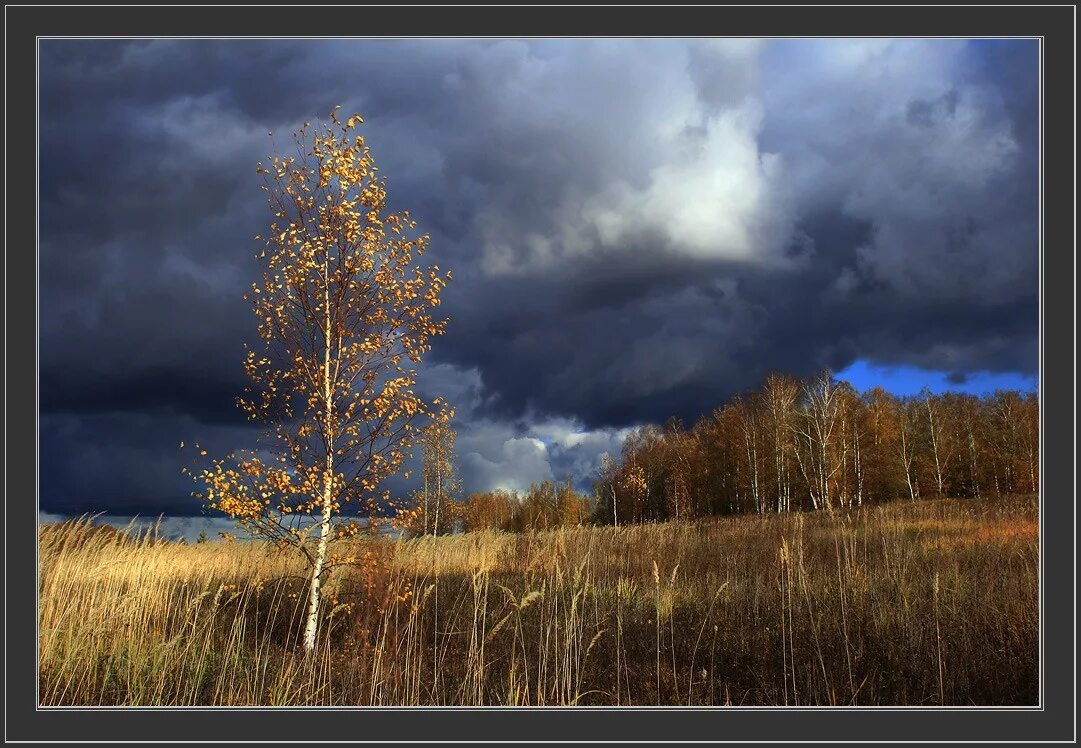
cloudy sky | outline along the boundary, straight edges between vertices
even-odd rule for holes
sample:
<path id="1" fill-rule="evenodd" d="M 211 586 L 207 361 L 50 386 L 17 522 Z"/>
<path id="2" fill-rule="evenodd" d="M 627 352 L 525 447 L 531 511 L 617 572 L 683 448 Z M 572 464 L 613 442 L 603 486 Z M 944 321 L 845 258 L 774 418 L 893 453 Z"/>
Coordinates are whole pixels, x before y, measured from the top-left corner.
<path id="1" fill-rule="evenodd" d="M 42 41 L 40 49 L 41 510 L 50 513 L 199 514 L 181 467 L 178 442 L 197 439 L 219 453 L 251 443 L 253 435 L 232 402 L 243 382 L 242 343 L 255 339 L 255 322 L 241 295 L 258 273 L 253 238 L 269 221 L 254 164 L 286 146 L 299 123 L 325 117 L 337 104 L 366 116 L 365 134 L 388 184 L 393 209 L 408 209 L 433 239 L 429 260 L 455 272 L 443 308 L 451 323 L 422 368 L 422 389 L 457 405 L 461 467 L 467 489 L 520 488 L 544 478 L 587 477 L 603 451 L 616 451 L 627 428 L 677 415 L 689 422 L 776 369 L 803 376 L 828 366 L 863 388 L 880 382 L 899 394 L 930 386 L 975 391 L 1036 385 L 1038 343 L 1038 50 L 1035 42 L 935 40 L 564 40 Z"/>

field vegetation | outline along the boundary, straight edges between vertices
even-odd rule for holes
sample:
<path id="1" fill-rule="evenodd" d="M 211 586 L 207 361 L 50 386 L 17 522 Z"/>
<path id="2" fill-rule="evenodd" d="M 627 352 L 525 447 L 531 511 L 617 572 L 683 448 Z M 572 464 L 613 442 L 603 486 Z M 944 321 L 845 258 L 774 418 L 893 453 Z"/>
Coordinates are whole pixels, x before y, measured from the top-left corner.
<path id="1" fill-rule="evenodd" d="M 1035 496 L 1009 497 L 902 501 L 814 512 L 789 512 L 609 526 L 582 525 L 513 533 L 492 530 L 398 540 L 363 536 L 344 541 L 339 551 L 347 561 L 327 577 L 316 650 L 306 655 L 303 645 L 309 573 L 301 557 L 258 542 L 177 543 L 148 532 L 107 532 L 85 520 L 40 528 L 40 701 L 46 705 L 967 705 L 1029 705 L 1038 703 L 1038 516 Z"/>

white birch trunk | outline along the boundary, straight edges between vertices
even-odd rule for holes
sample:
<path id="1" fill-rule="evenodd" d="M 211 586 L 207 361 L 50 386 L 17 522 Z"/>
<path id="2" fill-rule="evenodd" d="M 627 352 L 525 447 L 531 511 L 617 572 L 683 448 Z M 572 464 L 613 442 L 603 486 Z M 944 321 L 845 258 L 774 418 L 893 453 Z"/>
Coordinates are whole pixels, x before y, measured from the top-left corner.
<path id="1" fill-rule="evenodd" d="M 911 469 L 911 464 L 906 435 L 903 422 L 900 429 L 901 441 L 901 456 L 907 484 L 910 494 L 910 499 L 914 500 L 916 496 L 915 488 L 912 480 Z"/>
<path id="2" fill-rule="evenodd" d="M 331 319 L 329 297 L 329 288 L 327 284 L 329 274 L 328 268 L 324 270 L 325 341 L 324 364 L 325 432 L 327 453 L 325 465 L 323 497 L 319 539 L 310 583 L 308 611 L 305 624 L 304 637 L 304 650 L 310 654 L 314 651 L 318 626 L 318 612 L 321 599 L 321 583 L 328 550 L 333 494 L 333 451 L 334 440 L 332 429 L 333 408 L 331 380 Z M 329 255 L 325 263 L 329 265 Z"/>
<path id="3" fill-rule="evenodd" d="M 944 490 L 944 480 L 943 471 L 940 459 L 938 440 L 934 415 L 934 411 L 932 406 L 930 397 L 926 397 L 925 402 L 928 418 L 931 442 L 935 464 L 935 474 L 938 498 L 942 498 Z"/>

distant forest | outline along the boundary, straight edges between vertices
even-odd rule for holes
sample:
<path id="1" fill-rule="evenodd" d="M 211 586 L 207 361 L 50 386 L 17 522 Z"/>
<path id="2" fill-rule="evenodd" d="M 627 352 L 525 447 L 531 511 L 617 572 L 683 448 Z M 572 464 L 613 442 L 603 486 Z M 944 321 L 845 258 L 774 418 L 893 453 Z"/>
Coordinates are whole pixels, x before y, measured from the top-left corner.
<path id="1" fill-rule="evenodd" d="M 465 529 L 529 530 L 584 523 L 617 524 L 689 519 L 728 514 L 859 507 L 864 503 L 906 499 L 1036 493 L 1039 485 L 1039 412 L 1036 392 L 1001 391 L 984 396 L 950 393 L 897 397 L 878 387 L 861 394 L 850 385 L 825 372 L 805 381 L 781 374 L 770 374 L 759 388 L 734 397 L 687 429 L 678 419 L 637 429 L 629 435 L 619 456 L 604 456 L 590 497 L 575 492 L 570 482 L 537 484 L 522 495 L 506 491 L 475 493 L 455 508 L 455 526 Z"/>

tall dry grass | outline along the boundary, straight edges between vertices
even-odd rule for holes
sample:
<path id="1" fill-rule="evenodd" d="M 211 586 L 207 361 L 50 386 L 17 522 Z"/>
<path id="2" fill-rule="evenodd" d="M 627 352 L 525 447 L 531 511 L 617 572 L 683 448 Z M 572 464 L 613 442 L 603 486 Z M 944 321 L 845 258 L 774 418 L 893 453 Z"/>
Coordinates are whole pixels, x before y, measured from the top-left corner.
<path id="1" fill-rule="evenodd" d="M 316 658 L 308 662 L 299 649 L 305 569 L 297 560 L 256 544 L 219 542 L 191 545 L 163 542 L 150 535 L 104 534 L 82 522 L 41 529 L 40 698 L 43 704 L 206 705 L 841 705 L 1036 704 L 1038 697 L 1037 502 L 1031 497 L 978 502 L 949 500 L 890 504 L 844 513 L 725 518 L 711 522 L 573 529 L 521 535 L 482 533 L 404 541 L 366 540 L 356 547 L 357 563 L 331 578 Z"/>

